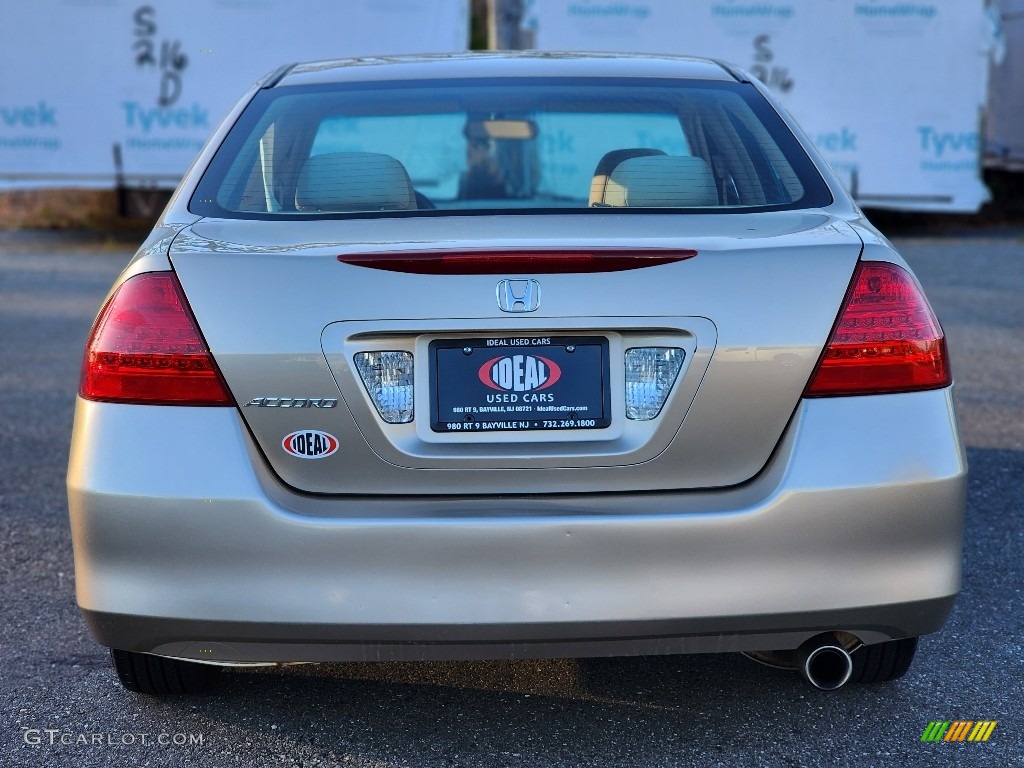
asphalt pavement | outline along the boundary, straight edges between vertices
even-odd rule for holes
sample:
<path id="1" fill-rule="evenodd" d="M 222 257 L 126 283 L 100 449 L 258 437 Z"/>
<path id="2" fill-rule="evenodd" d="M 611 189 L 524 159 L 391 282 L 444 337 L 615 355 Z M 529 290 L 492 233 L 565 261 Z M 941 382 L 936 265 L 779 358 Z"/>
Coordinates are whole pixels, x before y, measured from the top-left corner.
<path id="1" fill-rule="evenodd" d="M 908 676 L 891 684 L 852 686 L 830 694 L 811 689 L 796 674 L 769 669 L 733 654 L 590 661 L 568 660 L 443 663 L 336 664 L 228 673 L 219 692 L 202 698 L 156 699 L 127 693 L 116 682 L 105 651 L 89 637 L 74 602 L 74 571 L 63 482 L 82 345 L 99 304 L 132 250 L 121 241 L 32 233 L 0 233 L 0 660 L 0 766 L 255 766 L 435 767 L 476 766 L 808 766 L 1024 766 L 1024 395 L 1024 230 L 999 230 L 894 238 L 925 287 L 948 334 L 970 467 L 963 592 L 945 629 L 923 639 Z M 991 739 L 983 743 L 921 742 L 923 730 L 935 720 L 997 720 Z M 887 440 L 887 424 L 878 423 L 878 440 Z"/>

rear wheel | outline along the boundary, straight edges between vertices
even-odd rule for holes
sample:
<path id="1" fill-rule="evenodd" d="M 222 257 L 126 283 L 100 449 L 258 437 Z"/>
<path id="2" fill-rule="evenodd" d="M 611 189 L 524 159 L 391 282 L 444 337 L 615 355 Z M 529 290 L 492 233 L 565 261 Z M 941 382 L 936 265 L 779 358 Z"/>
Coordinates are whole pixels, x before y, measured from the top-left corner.
<path id="1" fill-rule="evenodd" d="M 864 683 L 885 682 L 899 679 L 907 672 L 913 660 L 919 638 L 913 637 L 885 642 L 879 644 L 863 646 L 852 654 L 853 668 L 850 679 L 850 683 Z"/>
<path id="2" fill-rule="evenodd" d="M 221 672 L 220 667 L 111 648 L 110 652 L 113 667 L 122 686 L 128 690 L 142 694 L 157 695 L 197 694 L 208 692 L 217 686 Z"/>

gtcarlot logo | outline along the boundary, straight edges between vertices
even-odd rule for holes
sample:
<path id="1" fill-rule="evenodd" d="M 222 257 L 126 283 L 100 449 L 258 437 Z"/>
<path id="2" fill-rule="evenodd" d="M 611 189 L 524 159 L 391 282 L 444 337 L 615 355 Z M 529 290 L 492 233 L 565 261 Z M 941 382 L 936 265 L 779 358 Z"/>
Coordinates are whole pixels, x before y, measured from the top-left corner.
<path id="1" fill-rule="evenodd" d="M 925 729 L 919 740 L 923 742 L 984 742 L 988 741 L 996 727 L 998 721 L 931 721 Z"/>
<path id="2" fill-rule="evenodd" d="M 93 732 L 72 732 L 54 728 L 45 728 L 41 729 L 23 728 L 23 741 L 28 746 L 58 746 L 104 747 L 127 746 L 202 746 L 206 744 L 205 733 L 157 733 L 137 732 L 115 733 Z"/>

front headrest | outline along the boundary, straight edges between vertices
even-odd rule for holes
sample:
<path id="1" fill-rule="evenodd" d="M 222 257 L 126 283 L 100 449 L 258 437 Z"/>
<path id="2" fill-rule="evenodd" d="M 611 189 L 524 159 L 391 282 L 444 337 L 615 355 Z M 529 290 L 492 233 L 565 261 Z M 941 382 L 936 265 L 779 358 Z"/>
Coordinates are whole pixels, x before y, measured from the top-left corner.
<path id="1" fill-rule="evenodd" d="M 632 157 L 623 161 L 612 172 L 605 191 L 603 204 L 618 207 L 712 207 L 718 205 L 718 197 L 713 176 L 709 166 L 702 158 L 691 156 L 663 156 Z"/>
<path id="2" fill-rule="evenodd" d="M 412 210 L 417 208 L 414 191 L 407 172 L 400 162 L 389 155 L 365 152 L 340 152 L 310 156 L 304 164 L 296 187 L 295 202 L 297 210 L 306 212 L 331 211 L 379 211 Z"/>

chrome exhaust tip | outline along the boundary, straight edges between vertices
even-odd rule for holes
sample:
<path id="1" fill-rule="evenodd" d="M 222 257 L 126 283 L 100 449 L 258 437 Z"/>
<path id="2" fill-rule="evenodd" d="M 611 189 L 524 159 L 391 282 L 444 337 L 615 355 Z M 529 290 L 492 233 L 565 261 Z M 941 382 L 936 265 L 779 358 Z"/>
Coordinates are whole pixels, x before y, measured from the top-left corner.
<path id="1" fill-rule="evenodd" d="M 849 682 L 853 672 L 853 656 L 830 635 L 811 639 L 798 649 L 799 667 L 802 674 L 809 683 L 820 690 L 829 691 L 837 690 Z"/>

